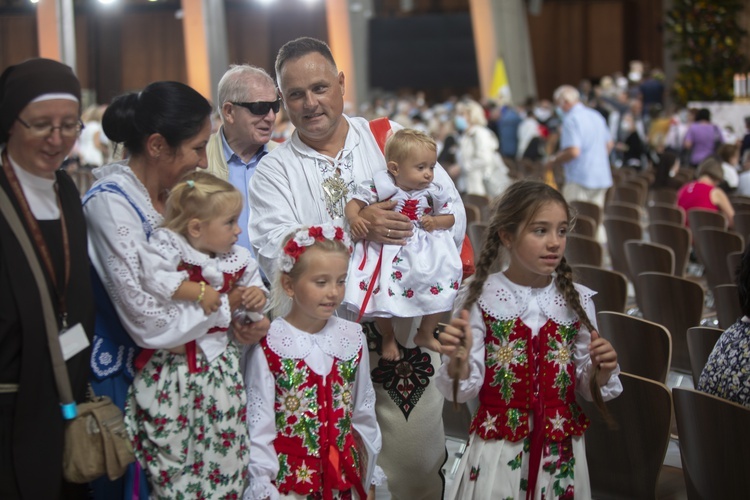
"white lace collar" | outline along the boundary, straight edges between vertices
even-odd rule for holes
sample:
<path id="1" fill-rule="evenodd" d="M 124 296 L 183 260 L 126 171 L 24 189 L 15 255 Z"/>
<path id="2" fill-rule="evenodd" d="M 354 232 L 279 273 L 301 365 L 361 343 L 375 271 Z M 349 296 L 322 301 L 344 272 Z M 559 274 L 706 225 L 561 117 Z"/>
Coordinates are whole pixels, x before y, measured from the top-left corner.
<path id="1" fill-rule="evenodd" d="M 314 345 L 318 346 L 322 351 L 331 356 L 343 360 L 349 360 L 357 356 L 362 347 L 362 337 L 361 328 L 359 324 L 341 319 L 337 317 L 331 317 L 324 328 L 320 332 L 313 334 L 302 331 L 292 326 L 282 318 L 277 318 L 272 323 L 266 338 L 268 346 L 274 353 L 283 358 L 303 359 L 309 355 Z"/>
<path id="2" fill-rule="evenodd" d="M 217 254 L 214 258 L 198 250 L 191 246 L 184 236 L 166 228 L 159 228 L 157 231 L 167 236 L 169 240 L 179 252 L 183 261 L 187 264 L 198 266 L 204 269 L 212 267 L 223 273 L 227 273 L 231 274 L 239 271 L 249 265 L 251 261 L 251 254 L 247 249 L 238 245 L 234 245 L 232 252 Z"/>
<path id="3" fill-rule="evenodd" d="M 512 282 L 502 273 L 496 273 L 488 277 L 484 285 L 482 294 L 477 302 L 481 309 L 499 320 L 506 321 L 523 316 L 531 300 L 536 300 L 545 315 L 560 325 L 571 325 L 577 321 L 578 317 L 568 305 L 564 298 L 555 285 L 554 280 L 544 288 L 535 288 L 519 285 Z M 590 299 L 596 292 L 582 285 L 573 284 L 579 294 L 582 307 L 586 308 Z"/>
<path id="4" fill-rule="evenodd" d="M 373 175 L 372 180 L 378 194 L 378 199 L 389 199 L 400 192 L 404 192 L 408 198 L 413 199 L 419 198 L 423 196 L 430 196 L 434 199 L 447 200 L 445 191 L 440 184 L 433 181 L 428 188 L 412 190 L 408 192 L 398 187 L 393 179 L 387 170 L 378 170 Z"/>

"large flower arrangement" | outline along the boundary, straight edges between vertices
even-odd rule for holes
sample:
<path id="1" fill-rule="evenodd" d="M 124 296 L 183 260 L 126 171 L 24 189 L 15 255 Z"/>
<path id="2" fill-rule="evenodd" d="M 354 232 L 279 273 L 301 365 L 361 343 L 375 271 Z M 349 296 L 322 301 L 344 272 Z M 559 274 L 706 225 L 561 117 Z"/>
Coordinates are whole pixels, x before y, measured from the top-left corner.
<path id="1" fill-rule="evenodd" d="M 748 34 L 737 22 L 738 15 L 745 9 L 745 0 L 673 0 L 673 6 L 667 13 L 665 24 L 668 36 L 666 42 L 678 67 L 673 89 L 673 97 L 681 104 L 694 100 L 711 101 L 724 101 L 733 99 L 733 77 L 735 73 L 748 71 L 747 60 L 740 50 L 741 41 Z"/>

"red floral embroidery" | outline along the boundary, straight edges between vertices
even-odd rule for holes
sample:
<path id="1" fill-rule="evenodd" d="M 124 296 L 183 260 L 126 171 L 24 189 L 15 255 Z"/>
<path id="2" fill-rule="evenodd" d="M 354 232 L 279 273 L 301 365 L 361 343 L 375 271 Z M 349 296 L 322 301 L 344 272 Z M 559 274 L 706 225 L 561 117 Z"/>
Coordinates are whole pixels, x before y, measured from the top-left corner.
<path id="1" fill-rule="evenodd" d="M 573 485 L 568 485 L 564 493 L 560 496 L 560 500 L 572 500 L 575 498 Z"/>
<path id="2" fill-rule="evenodd" d="M 400 281 L 402 278 L 402 274 L 400 271 L 396 271 L 391 274 L 391 279 L 396 281 Z"/>
<path id="3" fill-rule="evenodd" d="M 406 216 L 411 220 L 418 220 L 417 207 L 418 209 L 418 200 L 410 200 L 405 201 L 402 210 L 401 208 L 401 213 Z"/>
<path id="4" fill-rule="evenodd" d="M 367 289 L 367 283 L 365 281 L 361 281 L 359 284 L 359 289 L 364 291 L 365 290 Z"/>
<path id="5" fill-rule="evenodd" d="M 412 298 L 414 294 L 414 293 L 412 289 L 406 289 L 401 295 L 407 298 Z"/>
<path id="6" fill-rule="evenodd" d="M 480 468 L 472 466 L 470 470 L 470 481 L 476 481 L 478 477 L 480 472 Z"/>

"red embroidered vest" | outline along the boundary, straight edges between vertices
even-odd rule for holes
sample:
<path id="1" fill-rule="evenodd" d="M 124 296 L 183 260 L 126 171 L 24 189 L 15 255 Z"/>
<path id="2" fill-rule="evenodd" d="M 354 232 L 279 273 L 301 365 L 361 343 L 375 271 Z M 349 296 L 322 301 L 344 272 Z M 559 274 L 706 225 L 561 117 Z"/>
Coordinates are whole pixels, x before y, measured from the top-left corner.
<path id="1" fill-rule="evenodd" d="M 535 426 L 544 424 L 544 436 L 548 439 L 559 442 L 569 436 L 581 436 L 590 423 L 577 403 L 575 395 L 576 376 L 573 352 L 580 322 L 567 326 L 558 324 L 551 319 L 546 322 L 536 337 L 532 338 L 531 331 L 520 319 L 500 321 L 482 310 L 485 327 L 485 376 L 479 398 L 480 406 L 471 424 L 471 432 L 475 432 L 485 440 L 504 439 L 515 442 L 528 436 L 530 432 L 529 417 L 534 412 Z"/>
<path id="2" fill-rule="evenodd" d="M 352 431 L 353 397 L 352 393 L 362 351 L 355 357 L 346 361 L 335 358 L 331 372 L 325 377 L 315 374 L 302 359 L 282 358 L 272 351 L 264 338 L 260 343 L 263 349 L 271 372 L 275 379 L 275 408 L 277 436 L 273 444 L 279 459 L 279 472 L 274 483 L 281 494 L 294 493 L 307 496 L 322 491 L 324 500 L 332 498 L 332 490 L 347 491 L 353 488 L 366 498 L 360 473 L 360 457 Z"/>

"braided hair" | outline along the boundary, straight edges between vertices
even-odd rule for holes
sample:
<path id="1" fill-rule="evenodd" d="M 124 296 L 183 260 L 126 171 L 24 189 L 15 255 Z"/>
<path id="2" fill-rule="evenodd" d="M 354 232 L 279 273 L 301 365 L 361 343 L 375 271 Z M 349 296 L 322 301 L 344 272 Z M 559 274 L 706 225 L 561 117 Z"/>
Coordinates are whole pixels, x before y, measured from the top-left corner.
<path id="1" fill-rule="evenodd" d="M 573 212 L 559 191 L 541 182 L 528 180 L 520 180 L 511 185 L 493 205 L 485 241 L 476 264 L 476 272 L 468 282 L 468 290 L 461 309 L 470 310 L 479 298 L 487 278 L 500 256 L 506 257 L 500 234 L 518 235 L 541 208 L 548 203 L 559 203 L 566 211 L 570 227 L 574 227 L 575 219 Z M 583 324 L 591 331 L 595 330 L 592 322 L 580 302 L 579 295 L 573 284 L 572 270 L 563 256 L 556 269 L 555 285 Z M 591 374 L 589 388 L 595 403 L 607 422 L 611 421 L 603 401 L 596 375 Z M 464 357 L 457 357 L 455 365 L 451 372 L 453 376 L 453 396 L 456 401 L 458 386 L 458 375 L 466 362 Z"/>

